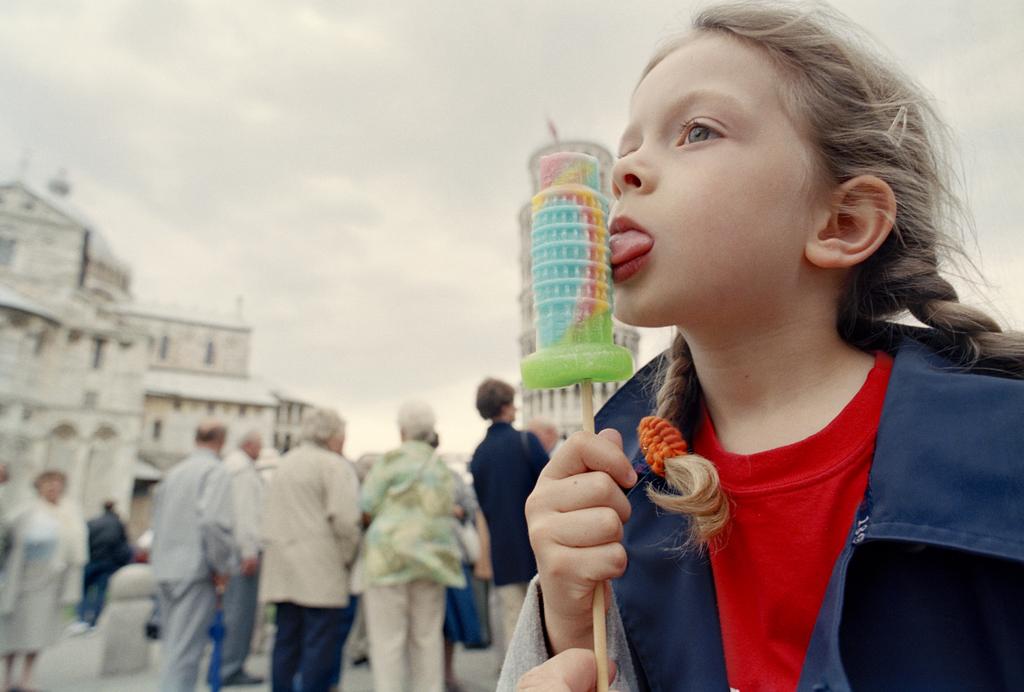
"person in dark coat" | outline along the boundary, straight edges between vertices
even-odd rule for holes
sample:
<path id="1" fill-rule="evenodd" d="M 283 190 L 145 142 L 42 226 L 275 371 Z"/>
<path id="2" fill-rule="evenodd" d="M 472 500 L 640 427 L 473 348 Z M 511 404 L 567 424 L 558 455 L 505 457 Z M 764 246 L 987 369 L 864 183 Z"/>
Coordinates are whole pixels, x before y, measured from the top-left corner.
<path id="1" fill-rule="evenodd" d="M 124 526 L 114 509 L 115 503 L 109 499 L 103 506 L 103 513 L 88 521 L 89 559 L 83 574 L 83 596 L 77 610 L 79 621 L 86 624 L 90 627 L 94 627 L 104 606 L 107 587 L 110 577 L 121 567 L 130 562 L 133 554 Z"/>
<path id="2" fill-rule="evenodd" d="M 500 380 L 488 378 L 478 387 L 476 405 L 481 417 L 493 421 L 484 439 L 474 452 L 470 465 L 474 489 L 490 535 L 490 548 L 494 582 L 501 605 L 505 642 L 510 639 L 530 580 L 536 572 L 536 562 L 530 545 L 524 511 L 526 501 L 549 457 L 534 433 L 516 430 L 511 423 L 515 420 L 514 387 Z"/>

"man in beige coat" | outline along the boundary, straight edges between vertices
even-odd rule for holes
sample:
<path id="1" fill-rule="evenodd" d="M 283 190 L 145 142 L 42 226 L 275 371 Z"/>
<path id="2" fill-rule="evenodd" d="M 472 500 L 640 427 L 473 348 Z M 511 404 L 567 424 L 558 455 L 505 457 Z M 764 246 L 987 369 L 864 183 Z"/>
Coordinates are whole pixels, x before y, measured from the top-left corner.
<path id="1" fill-rule="evenodd" d="M 338 652 L 342 611 L 349 601 L 349 573 L 360 538 L 359 486 L 353 467 L 341 457 L 345 433 L 344 421 L 334 411 L 318 408 L 303 421 L 302 444 L 282 457 L 267 491 L 263 525 L 265 542 L 260 583 L 260 601 L 275 603 L 277 629 L 272 658 L 272 690 L 291 690 L 295 673 L 301 673 L 303 692 L 326 692 L 330 684 L 333 658 Z"/>

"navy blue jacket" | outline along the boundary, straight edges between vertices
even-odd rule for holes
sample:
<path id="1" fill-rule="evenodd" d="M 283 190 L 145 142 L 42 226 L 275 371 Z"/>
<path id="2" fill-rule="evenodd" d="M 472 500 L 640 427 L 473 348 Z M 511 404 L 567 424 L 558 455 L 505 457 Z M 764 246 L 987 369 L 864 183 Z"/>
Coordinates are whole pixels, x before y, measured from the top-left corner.
<path id="1" fill-rule="evenodd" d="M 548 457 L 537 437 L 531 433 L 518 431 L 509 423 L 494 423 L 488 430 L 484 439 L 474 452 L 470 465 L 475 492 L 489 529 L 491 540 L 491 553 L 494 582 L 498 586 L 529 581 L 536 573 L 536 563 L 529 540 L 527 525 L 524 512 L 526 499 L 532 491 Z"/>
<path id="2" fill-rule="evenodd" d="M 89 552 L 89 564 L 96 564 L 104 562 L 118 568 L 131 560 L 132 551 L 126 535 L 124 527 L 117 514 L 109 510 L 105 510 L 102 514 L 87 521 Z"/>
<path id="3" fill-rule="evenodd" d="M 886 396 L 868 486 L 845 546 L 834 567 L 803 666 L 799 690 L 1024 690 L 1024 381 L 963 373 L 921 344 L 908 340 L 898 349 Z M 625 526 L 624 540 L 629 556 L 627 571 L 613 585 L 641 690 L 728 691 L 713 579 L 707 557 L 677 550 L 686 519 L 658 512 L 643 490 L 648 483 L 663 488 L 663 479 L 647 473 L 629 493 L 633 514 Z M 616 427 L 623 435 L 626 455 L 642 465 L 636 438 L 638 420 L 653 410 L 657 361 L 644 368 L 601 409 L 597 428 Z"/>

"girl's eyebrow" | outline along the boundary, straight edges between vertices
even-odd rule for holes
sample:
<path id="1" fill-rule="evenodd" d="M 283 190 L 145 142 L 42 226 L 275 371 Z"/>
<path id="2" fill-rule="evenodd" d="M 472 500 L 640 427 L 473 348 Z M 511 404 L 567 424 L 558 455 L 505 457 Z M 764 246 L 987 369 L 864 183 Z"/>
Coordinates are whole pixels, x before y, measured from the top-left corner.
<path id="1" fill-rule="evenodd" d="M 744 119 L 749 117 L 749 108 L 743 105 L 740 99 L 726 92 L 710 88 L 699 88 L 685 93 L 670 102 L 662 111 L 661 117 L 665 119 L 679 118 L 681 113 L 706 104 L 718 106 L 728 111 L 730 115 L 734 115 Z M 630 143 L 636 140 L 639 136 L 640 125 L 632 121 L 627 127 L 620 139 L 619 151 L 620 155 Z"/>
<path id="2" fill-rule="evenodd" d="M 707 104 L 720 106 L 732 112 L 737 112 L 741 115 L 745 115 L 749 111 L 738 98 L 724 91 L 711 88 L 701 88 L 685 93 L 670 104 L 666 111 L 670 115 L 676 115 L 682 111 Z"/>

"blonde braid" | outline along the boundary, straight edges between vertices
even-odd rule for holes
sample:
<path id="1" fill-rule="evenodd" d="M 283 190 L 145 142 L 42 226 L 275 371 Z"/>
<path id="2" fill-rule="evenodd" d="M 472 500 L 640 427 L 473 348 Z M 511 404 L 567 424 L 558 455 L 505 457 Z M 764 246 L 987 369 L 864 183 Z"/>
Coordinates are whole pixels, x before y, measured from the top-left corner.
<path id="1" fill-rule="evenodd" d="M 660 508 L 666 511 L 685 515 L 690 519 L 687 545 L 705 547 L 725 528 L 729 520 L 728 498 L 721 486 L 717 471 L 712 462 L 699 455 L 692 453 L 665 460 L 665 477 L 668 484 L 675 492 L 660 492 L 648 486 L 646 490 L 649 498 Z M 686 421 L 692 422 L 698 408 L 700 388 L 688 346 L 682 334 L 678 332 L 673 342 L 663 383 L 658 393 L 658 415 L 682 430 L 687 428 Z"/>
<path id="2" fill-rule="evenodd" d="M 897 307 L 906 309 L 918 320 L 934 330 L 931 334 L 931 345 L 938 351 L 961 366 L 972 370 L 1004 375 L 1024 376 L 1024 362 L 1020 359 L 1024 349 L 1024 337 L 1018 332 L 1004 332 L 996 320 L 980 309 L 960 303 L 957 292 L 950 282 L 940 275 L 936 262 L 905 256 L 893 262 L 888 268 L 885 285 L 899 303 Z"/>
<path id="3" fill-rule="evenodd" d="M 1018 332 L 1004 332 L 996 320 L 981 309 L 960 303 L 956 289 L 940 272 L 940 250 L 952 257 L 960 253 L 939 240 L 936 233 L 929 228 L 913 224 L 909 213 L 898 214 L 894 232 L 878 252 L 852 273 L 840 304 L 839 331 L 846 340 L 862 348 L 873 348 L 879 345 L 874 340 L 880 332 L 886 331 L 885 322 L 907 311 L 931 330 L 913 335 L 964 369 L 1003 376 L 1024 377 L 1024 335 Z M 892 329 L 897 334 L 903 329 Z"/>

